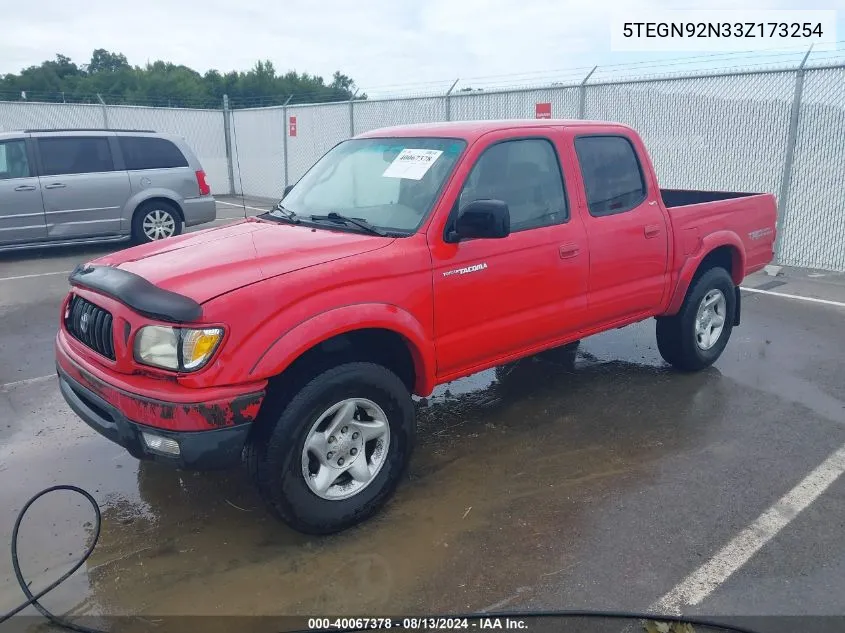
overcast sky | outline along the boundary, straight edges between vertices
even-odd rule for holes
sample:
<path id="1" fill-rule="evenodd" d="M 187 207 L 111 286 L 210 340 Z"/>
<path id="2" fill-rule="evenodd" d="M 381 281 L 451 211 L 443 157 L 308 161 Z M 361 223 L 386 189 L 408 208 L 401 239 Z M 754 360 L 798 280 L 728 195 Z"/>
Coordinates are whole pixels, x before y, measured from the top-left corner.
<path id="1" fill-rule="evenodd" d="M 372 92 L 384 87 L 463 78 L 462 85 L 472 83 L 472 78 L 516 74 L 524 76 L 497 80 L 520 84 L 545 71 L 679 57 L 680 53 L 614 53 L 610 51 L 610 18 L 624 8 L 693 8 L 695 3 L 664 0 L 313 0 L 144 0 L 136 3 L 118 0 L 0 0 L 0 73 L 15 72 L 62 52 L 78 63 L 86 63 L 95 47 L 124 53 L 132 65 L 162 59 L 204 71 L 214 67 L 221 71 L 249 69 L 259 59 L 271 59 L 279 71 L 294 69 L 328 77 L 337 69 L 351 76 L 361 88 Z M 800 8 L 839 9 L 839 38 L 845 39 L 845 0 L 747 0 L 710 4 L 710 8 L 779 9 Z"/>

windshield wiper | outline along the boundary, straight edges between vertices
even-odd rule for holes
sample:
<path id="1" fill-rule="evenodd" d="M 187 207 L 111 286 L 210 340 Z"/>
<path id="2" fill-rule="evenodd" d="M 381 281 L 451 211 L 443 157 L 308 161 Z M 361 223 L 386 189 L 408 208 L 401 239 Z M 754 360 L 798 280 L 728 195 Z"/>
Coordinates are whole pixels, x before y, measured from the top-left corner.
<path id="1" fill-rule="evenodd" d="M 374 226 L 362 219 L 358 218 L 354 218 L 342 215 L 335 212 L 331 212 L 326 215 L 311 215 L 311 219 L 315 221 L 325 221 L 340 222 L 354 225 L 372 234 L 383 237 L 388 236 L 386 232 Z"/>
<path id="2" fill-rule="evenodd" d="M 276 219 L 280 219 L 297 225 L 301 221 L 298 215 L 294 212 L 284 207 L 280 202 L 266 214 Z"/>

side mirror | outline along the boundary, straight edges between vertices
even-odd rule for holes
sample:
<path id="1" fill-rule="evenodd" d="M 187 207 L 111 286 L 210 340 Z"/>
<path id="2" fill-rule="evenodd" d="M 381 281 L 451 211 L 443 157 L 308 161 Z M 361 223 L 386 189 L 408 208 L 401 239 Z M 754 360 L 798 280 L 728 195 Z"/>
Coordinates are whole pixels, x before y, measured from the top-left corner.
<path id="1" fill-rule="evenodd" d="M 289 185 L 284 188 L 282 199 L 284 199 L 293 188 L 293 185 Z"/>
<path id="2" fill-rule="evenodd" d="M 448 237 L 448 242 L 457 242 L 463 239 L 498 239 L 507 237 L 510 233 L 510 216 L 508 206 L 504 201 L 487 199 L 473 201 L 464 206 L 460 211 L 454 226 Z"/>

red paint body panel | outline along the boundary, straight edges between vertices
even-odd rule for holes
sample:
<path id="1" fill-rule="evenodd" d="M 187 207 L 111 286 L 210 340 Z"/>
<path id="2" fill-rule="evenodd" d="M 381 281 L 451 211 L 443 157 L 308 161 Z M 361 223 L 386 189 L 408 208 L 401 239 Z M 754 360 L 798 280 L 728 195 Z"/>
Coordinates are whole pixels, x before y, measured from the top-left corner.
<path id="1" fill-rule="evenodd" d="M 57 339 L 58 363 L 84 381 L 133 420 L 164 428 L 203 428 L 202 415 L 187 412 L 169 419 L 157 418 L 145 401 L 186 404 L 231 402 L 241 396 L 263 393 L 269 378 L 280 373 L 309 348 L 336 335 L 362 328 L 383 328 L 399 333 L 410 351 L 416 372 L 415 393 L 426 396 L 437 384 L 620 325 L 677 311 L 699 264 L 714 248 L 731 248 L 735 283 L 772 261 L 776 215 L 775 196 L 762 194 L 666 209 L 646 148 L 634 130 L 618 124 L 583 121 L 528 120 L 422 124 L 366 132 L 361 137 L 426 136 L 464 139 L 468 143 L 430 213 L 414 235 L 400 238 L 273 223 L 252 219 L 122 251 L 93 262 L 127 269 L 163 288 L 189 296 L 203 305 L 201 323 L 224 327 L 225 337 L 211 361 L 196 373 L 181 374 L 139 366 L 132 358 L 133 339 L 140 326 L 155 323 L 114 300 L 81 287 L 73 291 L 113 313 L 116 360 L 99 356 L 62 330 Z M 503 239 L 446 243 L 444 229 L 465 180 L 482 151 L 497 141 L 529 137 L 549 139 L 561 165 L 570 218 L 561 224 L 517 232 Z M 593 134 L 622 134 L 631 141 L 643 166 L 648 196 L 632 211 L 596 218 L 589 213 L 574 144 L 575 136 Z M 257 413 L 257 405 L 248 406 L 246 415 Z"/>

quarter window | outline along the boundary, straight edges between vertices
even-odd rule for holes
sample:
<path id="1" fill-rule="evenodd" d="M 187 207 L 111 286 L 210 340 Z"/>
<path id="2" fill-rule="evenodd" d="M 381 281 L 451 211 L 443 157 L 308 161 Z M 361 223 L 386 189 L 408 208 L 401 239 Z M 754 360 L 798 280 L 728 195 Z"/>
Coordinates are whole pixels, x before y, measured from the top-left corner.
<path id="1" fill-rule="evenodd" d="M 118 137 L 127 170 L 142 170 L 187 167 L 188 163 L 185 157 L 175 144 L 166 139 L 151 137 L 122 137 Z"/>

